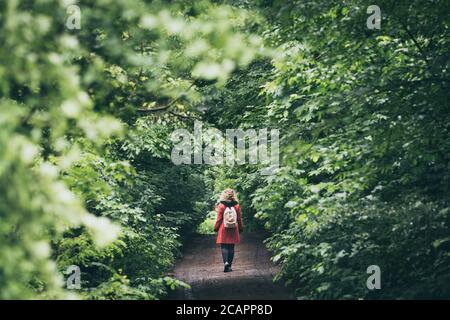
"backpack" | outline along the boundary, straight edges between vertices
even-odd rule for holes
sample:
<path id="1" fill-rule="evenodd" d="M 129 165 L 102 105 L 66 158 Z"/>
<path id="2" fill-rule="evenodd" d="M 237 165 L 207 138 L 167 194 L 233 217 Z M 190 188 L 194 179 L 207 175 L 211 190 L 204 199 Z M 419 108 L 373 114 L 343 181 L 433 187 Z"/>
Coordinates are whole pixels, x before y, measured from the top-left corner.
<path id="1" fill-rule="evenodd" d="M 237 225 L 237 215 L 236 211 L 234 207 L 226 207 L 226 208 L 224 212 L 223 219 L 224 227 L 227 228 L 235 228 Z"/>

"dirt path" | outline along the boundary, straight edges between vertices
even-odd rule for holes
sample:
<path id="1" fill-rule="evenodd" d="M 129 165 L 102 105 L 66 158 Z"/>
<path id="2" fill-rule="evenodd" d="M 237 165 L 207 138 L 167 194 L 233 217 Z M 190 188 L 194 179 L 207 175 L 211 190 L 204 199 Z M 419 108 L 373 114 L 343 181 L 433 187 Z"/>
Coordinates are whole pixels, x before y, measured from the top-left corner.
<path id="1" fill-rule="evenodd" d="M 248 299 L 291 299 L 290 293 L 282 284 L 273 282 L 273 277 L 278 269 L 269 261 L 269 254 L 262 242 L 264 238 L 260 235 L 251 233 L 250 234 L 242 233 L 241 238 L 241 243 L 236 246 L 232 272 L 224 273 L 220 249 L 215 243 L 215 235 L 198 235 L 187 245 L 182 259 L 177 262 L 174 268 L 173 273 L 176 278 L 191 284 L 191 289 L 180 290 L 171 298 L 176 299 Z"/>

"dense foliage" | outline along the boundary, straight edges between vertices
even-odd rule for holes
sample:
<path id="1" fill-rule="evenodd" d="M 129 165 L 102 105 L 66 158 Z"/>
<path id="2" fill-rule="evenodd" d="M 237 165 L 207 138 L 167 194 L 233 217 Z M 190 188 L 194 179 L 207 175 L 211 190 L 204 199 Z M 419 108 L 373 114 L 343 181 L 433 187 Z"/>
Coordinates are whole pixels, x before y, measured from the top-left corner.
<path id="1" fill-rule="evenodd" d="M 297 297 L 305 298 L 449 298 L 450 259 L 449 236 L 450 232 L 449 117 L 449 6 L 447 1 L 378 1 L 382 11 L 381 30 L 368 30 L 366 24 L 368 3 L 364 1 L 314 1 L 264 2 L 260 7 L 271 23 L 265 34 L 267 41 L 278 47 L 279 53 L 273 60 L 273 72 L 260 93 L 263 99 L 246 102 L 244 115 L 235 118 L 249 127 L 254 125 L 279 128 L 282 132 L 282 166 L 275 177 L 257 178 L 254 171 L 244 170 L 238 173 L 241 192 L 250 197 L 259 217 L 272 234 L 267 243 L 275 253 L 273 260 L 282 264 L 281 278 L 295 286 Z M 366 268 L 377 264 L 381 269 L 381 290 L 368 291 Z M 230 80 L 230 86 L 240 86 L 249 98 L 258 88 L 246 86 L 247 80 L 235 83 L 244 77 L 238 76 Z M 238 99 L 231 107 L 241 108 L 242 99 Z M 252 78 L 253 69 L 245 75 Z"/>
<path id="2" fill-rule="evenodd" d="M 163 2 L 129 1 L 77 1 L 81 20 L 80 29 L 70 29 L 66 25 L 77 11 L 73 1 L 40 0 L 30 1 L 4 1 L 0 5 L 0 76 L 0 196 L 0 299 L 23 298 L 83 297 L 95 299 L 143 298 L 152 299 L 163 297 L 167 288 L 174 288 L 179 282 L 164 275 L 173 264 L 181 243 L 197 226 L 207 213 L 206 202 L 208 197 L 200 168 L 176 166 L 170 161 L 171 133 L 175 128 L 188 125 L 182 121 L 191 117 L 189 108 L 202 97 L 195 87 L 203 81 L 223 83 L 235 68 L 244 67 L 260 52 L 261 38 L 240 32 L 253 18 L 243 10 L 237 10 L 229 6 L 212 5 L 205 1 L 179 1 L 168 5 Z M 81 288 L 76 291 L 64 291 L 63 273 L 72 265 L 81 269 Z"/>
<path id="3" fill-rule="evenodd" d="M 214 216 L 211 212 L 220 191 L 230 186 L 238 190 L 247 231 L 264 227 L 270 233 L 267 243 L 282 271 L 277 277 L 294 287 L 297 298 L 450 298 L 450 186 L 449 37 L 450 5 L 447 0 L 377 1 L 382 13 L 381 29 L 370 30 L 366 26 L 368 1 L 313 1 L 125 1 L 16 0 L 0 2 L 0 270 L 0 299 L 25 298 L 162 299 L 169 289 L 184 284 L 167 276 L 183 243 L 195 231 L 209 233 Z M 280 129 L 280 168 L 272 176 L 261 176 L 258 165 L 225 166 L 173 165 L 171 132 L 182 127 L 191 131 L 194 120 L 202 120 L 207 128 L 271 128 Z M 81 289 L 67 291 L 64 272 L 74 265 L 81 269 Z M 381 290 L 368 290 L 366 267 L 377 264 L 381 270 Z M 81 29 L 69 29 L 66 24 L 73 3 L 81 9 Z"/>

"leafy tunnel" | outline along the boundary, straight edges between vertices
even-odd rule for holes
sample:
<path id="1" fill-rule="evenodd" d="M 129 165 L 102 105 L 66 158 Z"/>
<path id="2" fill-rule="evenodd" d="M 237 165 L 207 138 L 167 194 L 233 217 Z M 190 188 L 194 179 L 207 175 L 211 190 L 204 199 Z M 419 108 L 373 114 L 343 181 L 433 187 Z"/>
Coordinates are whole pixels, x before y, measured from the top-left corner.
<path id="1" fill-rule="evenodd" d="M 372 21 L 367 1 L 190 0 L 158 1 L 98 1 L 21 0 L 0 2 L 0 227 L 0 299 L 69 298 L 94 299 L 163 299 L 184 283 L 171 272 L 182 254 L 200 256 L 212 248 L 198 241 L 198 233 L 213 244 L 211 227 L 219 194 L 227 187 L 237 190 L 249 241 L 243 245 L 242 255 L 267 265 L 264 281 L 272 277 L 291 288 L 290 296 L 299 299 L 353 299 L 450 298 L 450 184 L 449 39 L 450 3 L 444 0 L 410 1 L 378 0 L 380 17 Z M 229 164 L 220 151 L 236 149 L 223 139 L 228 129 L 249 132 L 277 131 L 277 136 L 267 137 L 268 151 L 273 151 L 277 139 L 277 164 L 271 174 L 261 174 L 267 163 L 250 161 L 251 139 L 241 145 L 248 151 L 240 163 Z M 368 267 L 376 265 L 381 271 L 382 290 L 373 290 L 366 284 Z M 202 124 L 201 142 L 195 140 L 195 123 Z M 73 275 L 71 270 L 78 270 L 79 278 L 70 284 Z M 214 159 L 204 162 L 209 151 Z M 248 253 L 260 249 L 255 257 Z"/>

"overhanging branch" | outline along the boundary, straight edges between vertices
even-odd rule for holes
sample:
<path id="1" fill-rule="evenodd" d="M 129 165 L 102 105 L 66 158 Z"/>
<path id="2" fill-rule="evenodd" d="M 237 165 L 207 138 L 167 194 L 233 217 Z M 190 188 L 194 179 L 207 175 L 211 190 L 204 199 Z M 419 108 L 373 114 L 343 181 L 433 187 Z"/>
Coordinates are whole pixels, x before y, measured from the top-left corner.
<path id="1" fill-rule="evenodd" d="M 183 93 L 175 99 L 165 105 L 156 107 L 154 108 L 140 108 L 136 110 L 139 112 L 145 114 L 149 114 L 166 110 L 168 109 L 176 103 L 182 98 L 186 95 L 187 91 L 189 91 L 192 87 L 194 84 L 193 82 L 187 89 L 185 93 Z"/>

